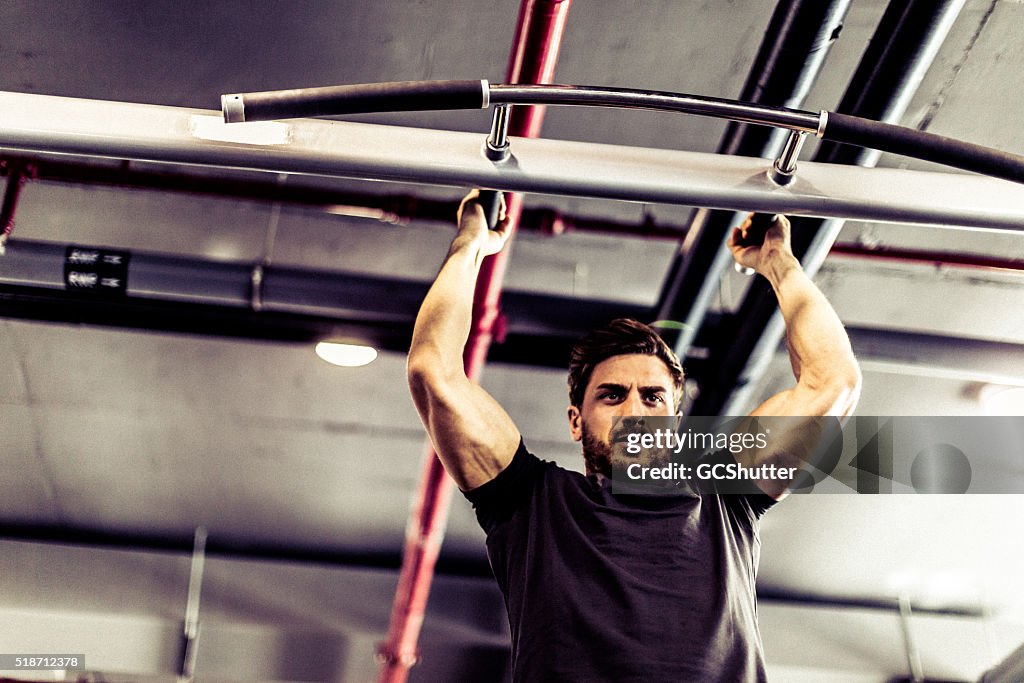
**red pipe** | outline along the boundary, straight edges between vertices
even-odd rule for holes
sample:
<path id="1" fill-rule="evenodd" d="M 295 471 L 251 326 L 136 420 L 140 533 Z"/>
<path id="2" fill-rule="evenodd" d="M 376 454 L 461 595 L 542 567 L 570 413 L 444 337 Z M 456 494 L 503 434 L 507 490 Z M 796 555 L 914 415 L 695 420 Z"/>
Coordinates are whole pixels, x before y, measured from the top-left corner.
<path id="1" fill-rule="evenodd" d="M 12 155 L 0 157 L 0 175 L 7 175 L 7 201 L 0 212 L 0 227 L 12 226 L 20 188 L 28 180 L 41 180 L 65 183 L 80 183 L 236 198 L 254 201 L 279 202 L 316 208 L 344 215 L 364 216 L 388 223 L 405 225 L 413 221 L 432 221 L 450 223 L 458 206 L 458 202 L 401 194 L 374 194 L 333 190 L 317 187 L 272 182 L 229 180 L 198 176 L 187 173 L 136 169 L 129 164 L 112 167 L 100 167 L 81 162 L 44 160 Z M 634 238 L 679 240 L 685 236 L 687 228 L 683 225 L 657 222 L 650 216 L 638 223 L 609 220 L 605 218 L 566 214 L 551 208 L 535 207 L 522 211 L 517 230 L 538 232 L 548 235 L 559 235 L 571 232 L 602 233 Z M 836 243 L 830 250 L 830 255 L 912 263 L 931 263 L 938 267 L 1002 269 L 1013 271 L 1024 271 L 1024 259 L 886 247 L 871 248 L 852 243 Z"/>
<path id="2" fill-rule="evenodd" d="M 1011 258 L 969 254 L 963 253 L 892 248 L 888 247 L 870 248 L 853 244 L 842 243 L 833 245 L 829 252 L 829 256 L 861 258 L 873 260 L 885 260 L 908 264 L 930 264 L 936 267 L 995 269 L 1011 271 L 1024 271 L 1024 258 Z"/>
<path id="3" fill-rule="evenodd" d="M 506 83 L 544 84 L 552 82 L 567 15 L 572 0 L 524 0 L 521 6 L 515 37 L 506 75 Z M 464 354 L 466 372 L 470 379 L 476 381 L 483 367 L 499 315 L 500 292 L 509 252 L 507 248 L 483 262 L 475 290 L 473 326 Z M 539 137 L 546 108 L 540 106 L 512 106 L 509 118 L 509 136 Z M 505 193 L 506 209 L 513 235 L 523 211 L 522 194 Z"/>
<path id="4" fill-rule="evenodd" d="M 407 527 L 403 561 L 386 640 L 378 651 L 381 664 L 378 683 L 405 683 L 410 669 L 418 659 L 417 643 L 423 620 L 437 557 L 442 542 L 453 485 L 432 449 L 428 447 L 424 463 L 423 477 Z M 523 0 L 505 82 L 537 84 L 551 83 L 571 0 Z M 508 254 L 508 248 L 484 261 L 476 284 L 471 332 L 464 351 L 466 375 L 475 381 L 479 378 L 499 317 L 500 291 Z M 538 137 L 544 110 L 532 106 L 512 108 L 509 121 L 509 135 L 523 137 Z M 522 197 L 517 194 L 507 196 L 507 213 L 513 234 L 522 211 Z"/>
<path id="5" fill-rule="evenodd" d="M 340 215 L 370 218 L 386 223 L 404 225 L 414 221 L 432 221 L 450 223 L 458 207 L 457 201 L 435 199 L 408 194 L 374 194 L 351 191 L 342 191 L 293 183 L 281 184 L 277 182 L 213 178 L 190 173 L 136 168 L 127 163 L 114 167 L 99 166 L 78 161 L 35 160 L 19 156 L 0 157 L 0 169 L 33 166 L 32 179 L 66 183 L 73 183 L 234 198 L 265 203 L 280 203 L 313 208 Z M 523 210 L 517 230 L 553 235 L 575 232 L 590 232 L 654 239 L 680 240 L 685 237 L 687 227 L 681 225 L 656 222 L 650 215 L 637 224 L 596 217 L 566 214 L 551 208 L 535 207 Z"/>
<path id="6" fill-rule="evenodd" d="M 34 166 L 27 162 L 5 162 L 4 166 L 7 176 L 7 181 L 0 207 L 0 256 L 5 253 L 7 241 L 14 227 L 15 216 L 22 187 L 34 174 Z"/>

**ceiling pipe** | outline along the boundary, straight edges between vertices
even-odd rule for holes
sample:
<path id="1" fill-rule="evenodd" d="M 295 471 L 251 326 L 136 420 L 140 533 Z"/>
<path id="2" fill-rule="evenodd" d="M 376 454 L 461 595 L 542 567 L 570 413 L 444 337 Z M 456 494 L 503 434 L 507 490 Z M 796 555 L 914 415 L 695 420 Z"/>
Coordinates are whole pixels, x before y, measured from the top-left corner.
<path id="1" fill-rule="evenodd" d="M 998 270 L 1019 274 L 1024 272 L 1024 257 L 998 256 L 952 252 L 886 247 L 870 247 L 849 243 L 835 243 L 828 253 L 829 257 L 845 257 L 862 259 L 868 261 L 885 261 L 907 265 L 928 265 L 938 268 L 965 268 L 985 270 Z"/>
<path id="2" fill-rule="evenodd" d="M 31 164 L 31 178 L 39 181 L 179 193 L 237 199 L 269 204 L 278 203 L 323 211 L 337 215 L 370 219 L 389 224 L 400 225 L 423 221 L 450 224 L 460 202 L 406 194 L 377 194 L 302 184 L 298 176 L 294 176 L 285 184 L 261 179 L 221 178 L 195 172 L 142 169 L 128 161 L 113 165 L 99 165 L 83 161 L 40 159 L 18 156 L 1 156 L 0 169 L 15 169 Z M 568 214 L 556 209 L 537 207 L 523 209 L 517 230 L 556 235 L 572 232 L 586 232 L 657 239 L 680 239 L 686 235 L 686 226 L 657 222 L 649 216 L 639 223 L 612 220 L 599 217 Z"/>
<path id="3" fill-rule="evenodd" d="M 354 272 L 331 272 L 258 262 L 226 262 L 140 251 L 122 252 L 128 264 L 123 274 L 126 284 L 123 290 L 106 296 L 95 288 L 76 286 L 82 278 L 69 279 L 72 272 L 89 273 L 100 270 L 91 266 L 70 267 L 68 250 L 101 253 L 100 247 L 12 239 L 8 253 L 0 263 L 0 316 L 25 317 L 12 308 L 16 301 L 36 300 L 40 307 L 63 303 L 67 321 L 88 320 L 98 307 L 111 310 L 110 324 L 119 319 L 123 326 L 165 330 L 153 318 L 157 309 L 166 303 L 171 317 L 194 315 L 200 332 L 203 307 L 216 308 L 220 318 L 245 315 L 253 324 L 240 326 L 238 333 L 229 336 L 256 336 L 253 328 L 264 319 L 271 334 L 280 320 L 280 340 L 308 341 L 317 337 L 305 333 L 348 325 L 359 326 L 352 340 L 375 344 L 380 338 L 397 341 L 401 352 L 407 352 L 412 324 L 430 283 Z M 580 298 L 564 295 L 511 291 L 503 295 L 502 307 L 509 320 L 505 331 L 520 338 L 528 336 L 551 341 L 560 337 L 574 337 L 591 327 L 605 322 L 610 312 L 642 316 L 651 307 L 630 302 Z M 154 315 L 133 322 L 127 311 L 154 310 Z M 568 355 L 554 360 L 556 366 L 564 367 Z M 259 267 L 262 277 L 254 284 L 253 272 Z M 220 334 L 221 325 L 206 333 Z M 503 355 L 501 344 L 493 349 L 499 355 Z M 551 356 L 543 354 L 536 364 Z"/>
<path id="4" fill-rule="evenodd" d="M 962 8 L 966 0 L 891 0 L 837 109 L 840 113 L 890 123 L 898 122 L 904 115 L 911 100 Z M 751 394 L 758 378 L 763 375 L 785 333 L 783 321 L 777 310 L 775 296 L 767 282 L 758 276 L 753 282 L 729 325 L 720 328 L 717 340 L 710 344 L 711 353 L 699 394 L 692 407 L 693 414 L 729 414 L 745 411 L 754 398 Z M 812 278 L 826 257 L 844 222 L 811 220 L 795 217 L 792 222 L 793 251 Z M 823 141 L 814 157 L 815 162 L 874 167 L 881 155 L 879 151 Z"/>
<path id="5" fill-rule="evenodd" d="M 81 162 L 41 160 L 14 156 L 0 159 L 0 170 L 28 166 L 31 179 L 39 181 L 179 193 L 248 200 L 270 204 L 279 203 L 315 209 L 397 225 L 424 222 L 450 223 L 458 208 L 458 202 L 404 194 L 372 194 L 363 192 L 332 190 L 290 182 L 214 178 L 190 173 L 138 169 L 128 162 L 106 167 Z M 687 235 L 688 226 L 657 221 L 650 214 L 640 222 L 615 221 L 605 218 L 564 213 L 556 209 L 538 207 L 523 209 L 517 230 L 553 236 L 576 232 L 648 239 L 680 240 Z M 1024 260 L 1020 259 L 949 252 L 864 246 L 851 243 L 836 243 L 828 254 L 912 263 L 928 262 L 945 267 L 970 267 L 1024 270 Z"/>
<path id="6" fill-rule="evenodd" d="M 800 107 L 820 73 L 830 49 L 840 34 L 851 1 L 783 0 L 777 5 L 739 98 L 744 101 L 783 107 Z M 720 279 L 733 262 L 726 243 L 731 228 L 743 220 L 740 213 L 700 210 L 695 215 L 687 235 L 668 272 L 659 297 L 657 319 L 683 322 L 682 329 L 664 328 L 660 330 L 680 358 L 685 359 L 716 293 Z M 786 131 L 742 124 L 730 123 L 718 147 L 717 153 L 744 156 L 777 157 L 786 141 Z"/>
<path id="7" fill-rule="evenodd" d="M 0 265 L 0 316 L 68 323 L 86 323 L 126 328 L 305 343 L 326 338 L 341 338 L 403 353 L 408 349 L 413 321 L 429 283 L 368 275 L 364 273 L 329 272 L 255 262 L 223 262 L 140 251 L 128 252 L 127 288 L 119 297 L 89 296 L 89 291 L 72 291 L 67 282 L 68 250 L 71 245 L 13 239 Z M 502 296 L 506 341 L 489 349 L 489 360 L 564 369 L 573 339 L 617 315 L 651 320 L 655 312 L 651 306 L 621 301 L 580 298 L 568 295 L 507 291 Z M 1024 259 L 882 248 L 843 244 L 832 251 L 844 259 L 893 260 L 901 264 L 989 271 L 1021 275 L 1024 271 Z M 261 266 L 260 292 L 254 292 L 253 270 Z M 687 368 L 696 374 L 699 364 L 695 358 Z M 261 303 L 257 311 L 252 306 L 254 297 Z M 100 248 L 77 245 L 79 249 L 96 250 Z"/>
<path id="8" fill-rule="evenodd" d="M 1000 663 L 985 672 L 979 680 L 979 683 L 1015 683 L 1013 682 L 1024 680 L 1024 643 L 1011 653 Z"/>
<path id="9" fill-rule="evenodd" d="M 326 565 L 331 567 L 397 571 L 401 560 L 397 550 L 375 548 L 343 549 L 272 544 L 227 538 L 222 533 L 205 542 L 204 553 L 209 560 L 221 558 Z M 186 530 L 156 535 L 120 530 L 115 531 L 48 525 L 22 525 L 6 524 L 0 527 L 0 539 L 31 543 L 68 545 L 89 548 L 112 548 L 127 551 L 153 551 L 185 555 L 195 550 L 195 536 Z M 848 608 L 889 611 L 899 609 L 896 601 L 890 597 L 827 595 L 796 591 L 791 588 L 757 585 L 757 601 L 830 608 Z M 484 555 L 440 558 L 437 574 L 451 576 L 483 579 L 493 583 L 493 573 Z M 983 618 L 988 614 L 985 610 L 966 605 L 914 607 L 915 613 L 954 617 Z M 1019 668 L 1024 662 L 1024 646 L 1011 658 Z M 1019 683 L 1022 677 L 998 680 L 1002 683 Z"/>
<path id="10" fill-rule="evenodd" d="M 29 179 L 35 177 L 35 165 L 31 162 L 19 160 L 15 161 L 4 160 L 3 168 L 6 172 L 7 180 L 0 208 L 0 257 L 6 253 L 6 246 L 14 227 L 15 217 L 22 187 Z"/>
<path id="11" fill-rule="evenodd" d="M 442 541 L 454 484 L 445 472 L 432 448 L 427 446 L 421 483 L 416 495 L 407 528 L 407 538 L 386 641 L 379 650 L 381 665 L 378 683 L 403 683 L 418 657 L 417 645 L 435 565 Z M 552 80 L 571 0 L 524 0 L 521 5 L 506 77 L 508 83 L 548 83 Z M 478 381 L 489 348 L 498 326 L 500 291 L 509 252 L 508 248 L 484 260 L 479 274 L 475 291 L 471 330 L 464 352 L 465 371 L 471 380 Z M 510 115 L 508 131 L 511 136 L 539 137 L 544 111 L 540 106 L 514 107 Z M 506 199 L 508 217 L 513 236 L 522 211 L 522 194 L 509 194 Z"/>

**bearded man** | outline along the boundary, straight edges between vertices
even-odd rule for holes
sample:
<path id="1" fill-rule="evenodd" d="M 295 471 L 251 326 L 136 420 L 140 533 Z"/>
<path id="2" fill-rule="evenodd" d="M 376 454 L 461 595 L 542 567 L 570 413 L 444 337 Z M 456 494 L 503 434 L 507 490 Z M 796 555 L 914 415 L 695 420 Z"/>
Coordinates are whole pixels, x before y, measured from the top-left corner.
<path id="1" fill-rule="evenodd" d="M 683 370 L 677 357 L 652 328 L 633 320 L 619 319 L 581 339 L 570 361 L 568 423 L 572 439 L 582 442 L 585 476 L 532 455 L 516 425 L 495 399 L 465 376 L 462 352 L 470 331 L 474 285 L 483 258 L 501 250 L 508 236 L 507 222 L 490 231 L 474 191 L 459 206 L 457 235 L 417 317 L 408 362 L 408 376 L 414 401 L 444 467 L 473 505 L 486 535 L 489 560 L 505 600 L 511 626 L 513 681 L 526 683 L 614 681 L 624 683 L 765 681 L 764 661 L 756 616 L 755 581 L 759 550 L 758 519 L 785 494 L 793 478 L 754 479 L 754 490 L 728 496 L 700 486 L 687 487 L 678 495 L 616 494 L 612 484 L 625 433 L 645 419 L 677 416 L 683 392 Z M 860 390 L 860 373 L 842 324 L 826 299 L 805 274 L 790 248 L 788 219 L 778 215 L 760 245 L 746 245 L 750 219 L 732 232 L 728 245 L 737 263 L 766 277 L 775 290 L 785 322 L 796 385 L 764 401 L 753 416 L 847 416 L 853 411 Z M 798 457 L 776 449 L 763 456 L 774 464 L 798 464 Z M 730 458 L 728 449 L 713 457 Z"/>

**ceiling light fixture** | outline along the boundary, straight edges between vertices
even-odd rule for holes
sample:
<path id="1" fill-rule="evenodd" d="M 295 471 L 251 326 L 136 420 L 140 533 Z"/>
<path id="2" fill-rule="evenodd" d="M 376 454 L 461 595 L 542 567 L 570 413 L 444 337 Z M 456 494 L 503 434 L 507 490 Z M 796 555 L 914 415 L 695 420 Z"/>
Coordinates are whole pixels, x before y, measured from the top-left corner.
<path id="1" fill-rule="evenodd" d="M 359 367 L 371 363 L 378 355 L 377 350 L 369 346 L 335 342 L 322 341 L 317 344 L 315 350 L 317 355 L 322 359 L 331 364 L 343 367 Z"/>
<path id="2" fill-rule="evenodd" d="M 986 385 L 980 392 L 979 397 L 986 414 L 996 416 L 1024 416 L 1024 386 L 1012 386 Z"/>

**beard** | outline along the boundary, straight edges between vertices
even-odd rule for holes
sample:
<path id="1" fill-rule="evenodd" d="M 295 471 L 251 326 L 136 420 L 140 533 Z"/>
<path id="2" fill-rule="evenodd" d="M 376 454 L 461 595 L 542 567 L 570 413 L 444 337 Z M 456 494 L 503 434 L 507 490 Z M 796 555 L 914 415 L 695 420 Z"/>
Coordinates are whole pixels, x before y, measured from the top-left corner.
<path id="1" fill-rule="evenodd" d="M 603 437 L 594 432 L 585 421 L 581 426 L 583 447 L 583 457 L 588 475 L 600 474 L 610 479 L 617 478 L 625 482 L 627 469 L 630 465 L 639 464 L 644 467 L 661 467 L 670 463 L 673 459 L 672 451 L 646 447 L 638 453 L 629 454 L 624 440 L 628 434 L 649 432 L 654 428 L 674 427 L 676 418 L 655 418 L 631 424 L 615 421 L 612 425 L 609 433 Z"/>
<path id="2" fill-rule="evenodd" d="M 589 475 L 598 473 L 608 477 L 612 477 L 612 448 L 609 442 L 598 438 L 588 427 L 584 421 L 581 426 L 583 455 L 587 473 Z"/>
<path id="3" fill-rule="evenodd" d="M 671 451 L 646 448 L 639 454 L 628 453 L 622 440 L 627 433 L 648 431 L 649 426 L 643 422 L 638 426 L 630 426 L 619 423 L 613 425 L 612 432 L 604 438 L 597 436 L 584 420 L 581 424 L 583 455 L 587 474 L 601 474 L 610 479 L 617 470 L 621 476 L 631 464 L 639 463 L 647 468 L 666 465 L 671 459 Z"/>

